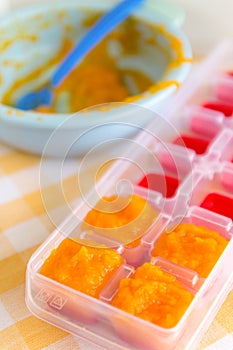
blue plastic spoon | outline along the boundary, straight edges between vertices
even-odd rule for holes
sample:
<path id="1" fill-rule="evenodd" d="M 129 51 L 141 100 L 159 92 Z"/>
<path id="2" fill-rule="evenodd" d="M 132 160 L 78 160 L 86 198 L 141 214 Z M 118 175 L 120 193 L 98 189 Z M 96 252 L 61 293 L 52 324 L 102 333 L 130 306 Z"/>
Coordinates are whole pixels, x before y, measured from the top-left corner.
<path id="1" fill-rule="evenodd" d="M 16 107 L 23 110 L 31 110 L 43 105 L 50 105 L 53 98 L 53 88 L 59 85 L 62 81 L 84 57 L 89 52 L 115 27 L 126 18 L 127 18 L 135 8 L 144 2 L 144 0 L 123 0 L 104 15 L 97 22 L 83 37 L 67 56 L 55 72 L 51 79 L 51 80 L 47 87 L 37 91 L 29 93 L 20 98 L 16 104 Z"/>

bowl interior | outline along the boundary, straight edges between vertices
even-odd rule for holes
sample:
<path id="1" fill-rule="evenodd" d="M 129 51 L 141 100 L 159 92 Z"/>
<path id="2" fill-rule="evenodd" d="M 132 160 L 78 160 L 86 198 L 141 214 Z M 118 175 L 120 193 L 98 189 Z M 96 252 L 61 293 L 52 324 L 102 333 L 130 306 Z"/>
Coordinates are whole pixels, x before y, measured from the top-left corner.
<path id="1" fill-rule="evenodd" d="M 82 1 L 77 0 L 54 6 L 45 5 L 28 9 L 5 18 L 0 24 L 1 39 L 0 74 L 1 78 L 0 93 L 0 99 L 3 105 L 13 106 L 20 96 L 45 84 L 59 63 L 69 50 L 94 22 L 101 13 L 109 7 L 108 1 L 101 1 L 97 4 L 92 1 Z M 145 8 L 137 12 L 134 17 L 127 20 L 116 28 L 87 58 L 88 60 L 102 61 L 106 59 L 106 53 L 122 73 L 126 84 L 130 92 L 131 98 L 130 102 L 150 97 L 160 91 L 169 87 L 169 83 L 178 85 L 185 74 L 181 68 L 185 63 L 189 64 L 191 54 L 178 30 L 174 30 L 161 23 L 152 12 Z M 64 102 L 60 99 L 60 110 L 64 113 L 68 112 Z M 142 75 L 149 79 L 140 79 Z M 161 86 L 161 81 L 167 82 Z M 94 79 L 90 75 L 89 79 Z"/>

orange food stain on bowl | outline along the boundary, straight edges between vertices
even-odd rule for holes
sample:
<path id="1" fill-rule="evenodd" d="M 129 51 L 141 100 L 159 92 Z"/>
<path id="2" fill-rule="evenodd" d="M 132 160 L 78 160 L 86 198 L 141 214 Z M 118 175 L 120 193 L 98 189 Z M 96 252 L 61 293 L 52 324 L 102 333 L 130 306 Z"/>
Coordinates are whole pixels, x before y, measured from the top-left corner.
<path id="1" fill-rule="evenodd" d="M 38 36 L 35 34 L 20 34 L 15 37 L 2 42 L 2 44 L 0 46 L 0 52 L 2 53 L 6 50 L 13 44 L 18 41 L 24 40 L 33 42 L 34 43 L 38 40 Z"/>
<path id="2" fill-rule="evenodd" d="M 13 104 L 12 99 L 12 97 L 15 91 L 21 88 L 27 83 L 35 80 L 40 76 L 41 76 L 44 71 L 45 67 L 39 67 L 28 75 L 27 75 L 22 79 L 16 80 L 12 85 L 10 89 L 3 94 L 2 99 L 2 103 L 7 105 L 11 105 Z M 47 62 L 46 69 L 47 69 L 54 66 L 60 62 L 61 60 L 71 48 L 72 47 L 72 43 L 70 41 L 66 40 L 63 44 L 58 54 Z"/>
<path id="3" fill-rule="evenodd" d="M 43 106 L 45 105 L 38 107 L 37 110 L 38 112 L 43 113 L 52 113 L 53 111 L 52 107 L 48 106 Z"/>
<path id="4" fill-rule="evenodd" d="M 8 111 L 7 109 L 7 114 L 11 116 L 13 114 L 13 110 L 9 109 Z"/>

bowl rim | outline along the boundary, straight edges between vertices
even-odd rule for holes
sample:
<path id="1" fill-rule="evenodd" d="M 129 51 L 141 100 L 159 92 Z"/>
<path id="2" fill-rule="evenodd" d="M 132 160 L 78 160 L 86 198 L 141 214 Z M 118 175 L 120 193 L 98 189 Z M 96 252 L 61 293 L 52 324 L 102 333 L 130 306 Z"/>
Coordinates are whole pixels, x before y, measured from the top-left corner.
<path id="1" fill-rule="evenodd" d="M 79 118 L 76 126 L 83 128 L 95 125 L 95 123 L 106 122 L 106 113 L 101 111 L 101 107 L 106 104 L 97 105 L 83 109 L 74 113 L 44 113 L 33 111 L 26 111 L 20 110 L 12 106 L 9 106 L 0 102 L 0 120 L 10 124 L 24 127 L 48 129 L 53 129 L 55 128 L 65 121 L 65 119 L 74 115 L 79 114 L 84 116 L 81 124 Z M 180 40 L 182 44 L 182 52 L 187 61 L 181 62 L 179 66 L 170 70 L 165 79 L 160 80 L 162 81 L 175 80 L 178 85 L 172 84 L 154 93 L 146 91 L 139 95 L 137 95 L 135 101 L 129 102 L 126 100 L 119 102 L 120 104 L 124 103 L 129 104 L 136 104 L 146 108 L 150 108 L 160 101 L 164 100 L 173 92 L 177 90 L 179 84 L 182 84 L 189 72 L 192 64 L 192 49 L 189 41 L 186 35 L 178 26 L 173 23 L 168 22 L 166 18 L 159 14 L 154 17 L 156 22 L 152 22 L 159 25 L 163 25 L 168 33 L 170 33 Z M 87 5 L 83 5 L 81 1 L 68 0 L 65 4 L 58 4 L 48 3 L 41 5 L 32 5 L 24 9 L 24 11 L 20 10 L 15 11 L 0 19 L 0 29 L 12 20 L 19 19 L 38 14 L 38 12 L 42 12 L 50 10 L 57 11 L 71 6 L 87 8 Z M 108 110 L 107 122 L 111 122 L 116 120 L 116 112 L 117 114 L 117 120 L 121 120 L 119 111 L 113 111 L 117 108 L 110 108 L 111 112 L 110 114 Z M 135 18 L 140 17 L 140 13 L 136 11 Z M 95 111 L 94 113 L 90 113 L 91 110 Z M 116 104 L 111 102 L 107 104 Z M 104 9 L 103 7 L 99 7 L 97 8 Z M 96 112 L 99 112 L 97 117 Z M 93 110 L 95 106 L 97 109 Z"/>

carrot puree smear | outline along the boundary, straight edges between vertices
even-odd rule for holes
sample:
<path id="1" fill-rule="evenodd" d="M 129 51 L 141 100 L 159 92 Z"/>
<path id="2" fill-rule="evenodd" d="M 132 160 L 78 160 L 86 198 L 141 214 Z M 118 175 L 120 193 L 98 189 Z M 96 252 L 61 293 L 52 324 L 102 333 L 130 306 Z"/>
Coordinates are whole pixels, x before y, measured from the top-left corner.
<path id="1" fill-rule="evenodd" d="M 41 269 L 40 273 L 47 277 L 86 294 L 97 298 L 102 289 L 115 272 L 123 263 L 123 259 L 118 253 L 113 250 L 105 248 L 95 248 L 81 245 L 70 239 L 66 238 L 60 244 L 57 248 L 52 251 L 50 255 L 45 261 Z"/>
<path id="2" fill-rule="evenodd" d="M 77 111 L 83 108 L 102 103 L 122 101 L 130 94 L 124 83 L 119 71 L 114 66 L 110 67 L 94 63 L 84 63 L 73 70 L 73 71 L 55 91 L 55 98 L 54 103 L 56 106 L 56 102 L 61 94 L 65 91 L 72 92 L 69 97 L 73 112 Z"/>
<path id="3" fill-rule="evenodd" d="M 160 81 L 173 69 L 185 62 L 190 62 L 190 59 L 184 57 L 182 43 L 180 39 L 169 33 L 165 27 L 161 25 L 152 25 L 145 22 L 136 20 L 132 18 L 129 18 L 121 24 L 118 29 L 112 32 L 94 48 L 57 88 L 54 89 L 54 99 L 51 107 L 39 107 L 36 111 L 44 113 L 72 113 L 88 107 L 103 103 L 124 101 L 127 102 L 132 102 L 144 97 L 145 91 L 147 96 L 172 85 L 179 86 L 179 83 L 175 80 Z M 149 44 L 153 48 L 158 48 L 163 54 L 165 59 L 168 60 L 168 65 L 162 77 L 158 77 L 157 81 L 148 75 L 136 68 L 125 68 L 119 64 L 119 54 L 115 57 L 109 48 L 114 42 L 119 44 L 120 55 L 128 57 L 135 55 L 140 56 L 145 44 Z M 2 98 L 3 103 L 9 105 L 14 105 L 14 95 L 18 91 L 26 84 L 37 79 L 49 68 L 57 66 L 64 58 L 75 44 L 65 34 L 64 41 L 61 45 L 60 51 L 44 65 L 38 68 L 24 77 L 14 82 L 8 91 L 7 90 Z M 83 20 L 84 27 L 92 25 L 101 14 L 96 14 Z M 159 37 L 163 35 L 168 42 L 168 46 L 172 47 L 172 53 L 161 45 Z M 146 29 L 147 36 L 145 36 L 143 28 Z"/>
<path id="4" fill-rule="evenodd" d="M 59 64 L 59 63 L 71 49 L 72 47 L 72 43 L 71 41 L 67 39 L 61 45 L 61 47 L 58 53 L 53 57 L 49 59 L 45 66 L 41 66 L 34 70 L 24 77 L 20 79 L 15 81 L 12 85 L 10 89 L 3 94 L 1 102 L 7 105 L 13 105 L 13 96 L 15 92 L 29 82 L 34 81 L 35 81 L 43 74 L 44 70 L 50 69 L 55 66 Z M 18 40 L 17 39 L 16 37 L 14 42 L 13 40 L 12 43 L 13 43 Z"/>
<path id="5" fill-rule="evenodd" d="M 111 303 L 114 306 L 143 319 L 165 328 L 170 328 L 175 326 L 179 321 L 187 309 L 193 298 L 192 294 L 185 289 L 177 280 L 175 277 L 161 270 L 156 266 L 149 263 L 146 263 L 139 267 L 131 278 L 126 278 L 121 280 L 119 288 Z"/>
<path id="6" fill-rule="evenodd" d="M 163 233 L 159 238 L 152 253 L 153 256 L 158 256 L 163 257 L 173 262 L 196 271 L 200 277 L 206 278 L 209 274 L 227 245 L 228 241 L 217 232 L 211 230 L 205 227 L 192 224 L 181 224 L 169 233 Z"/>

